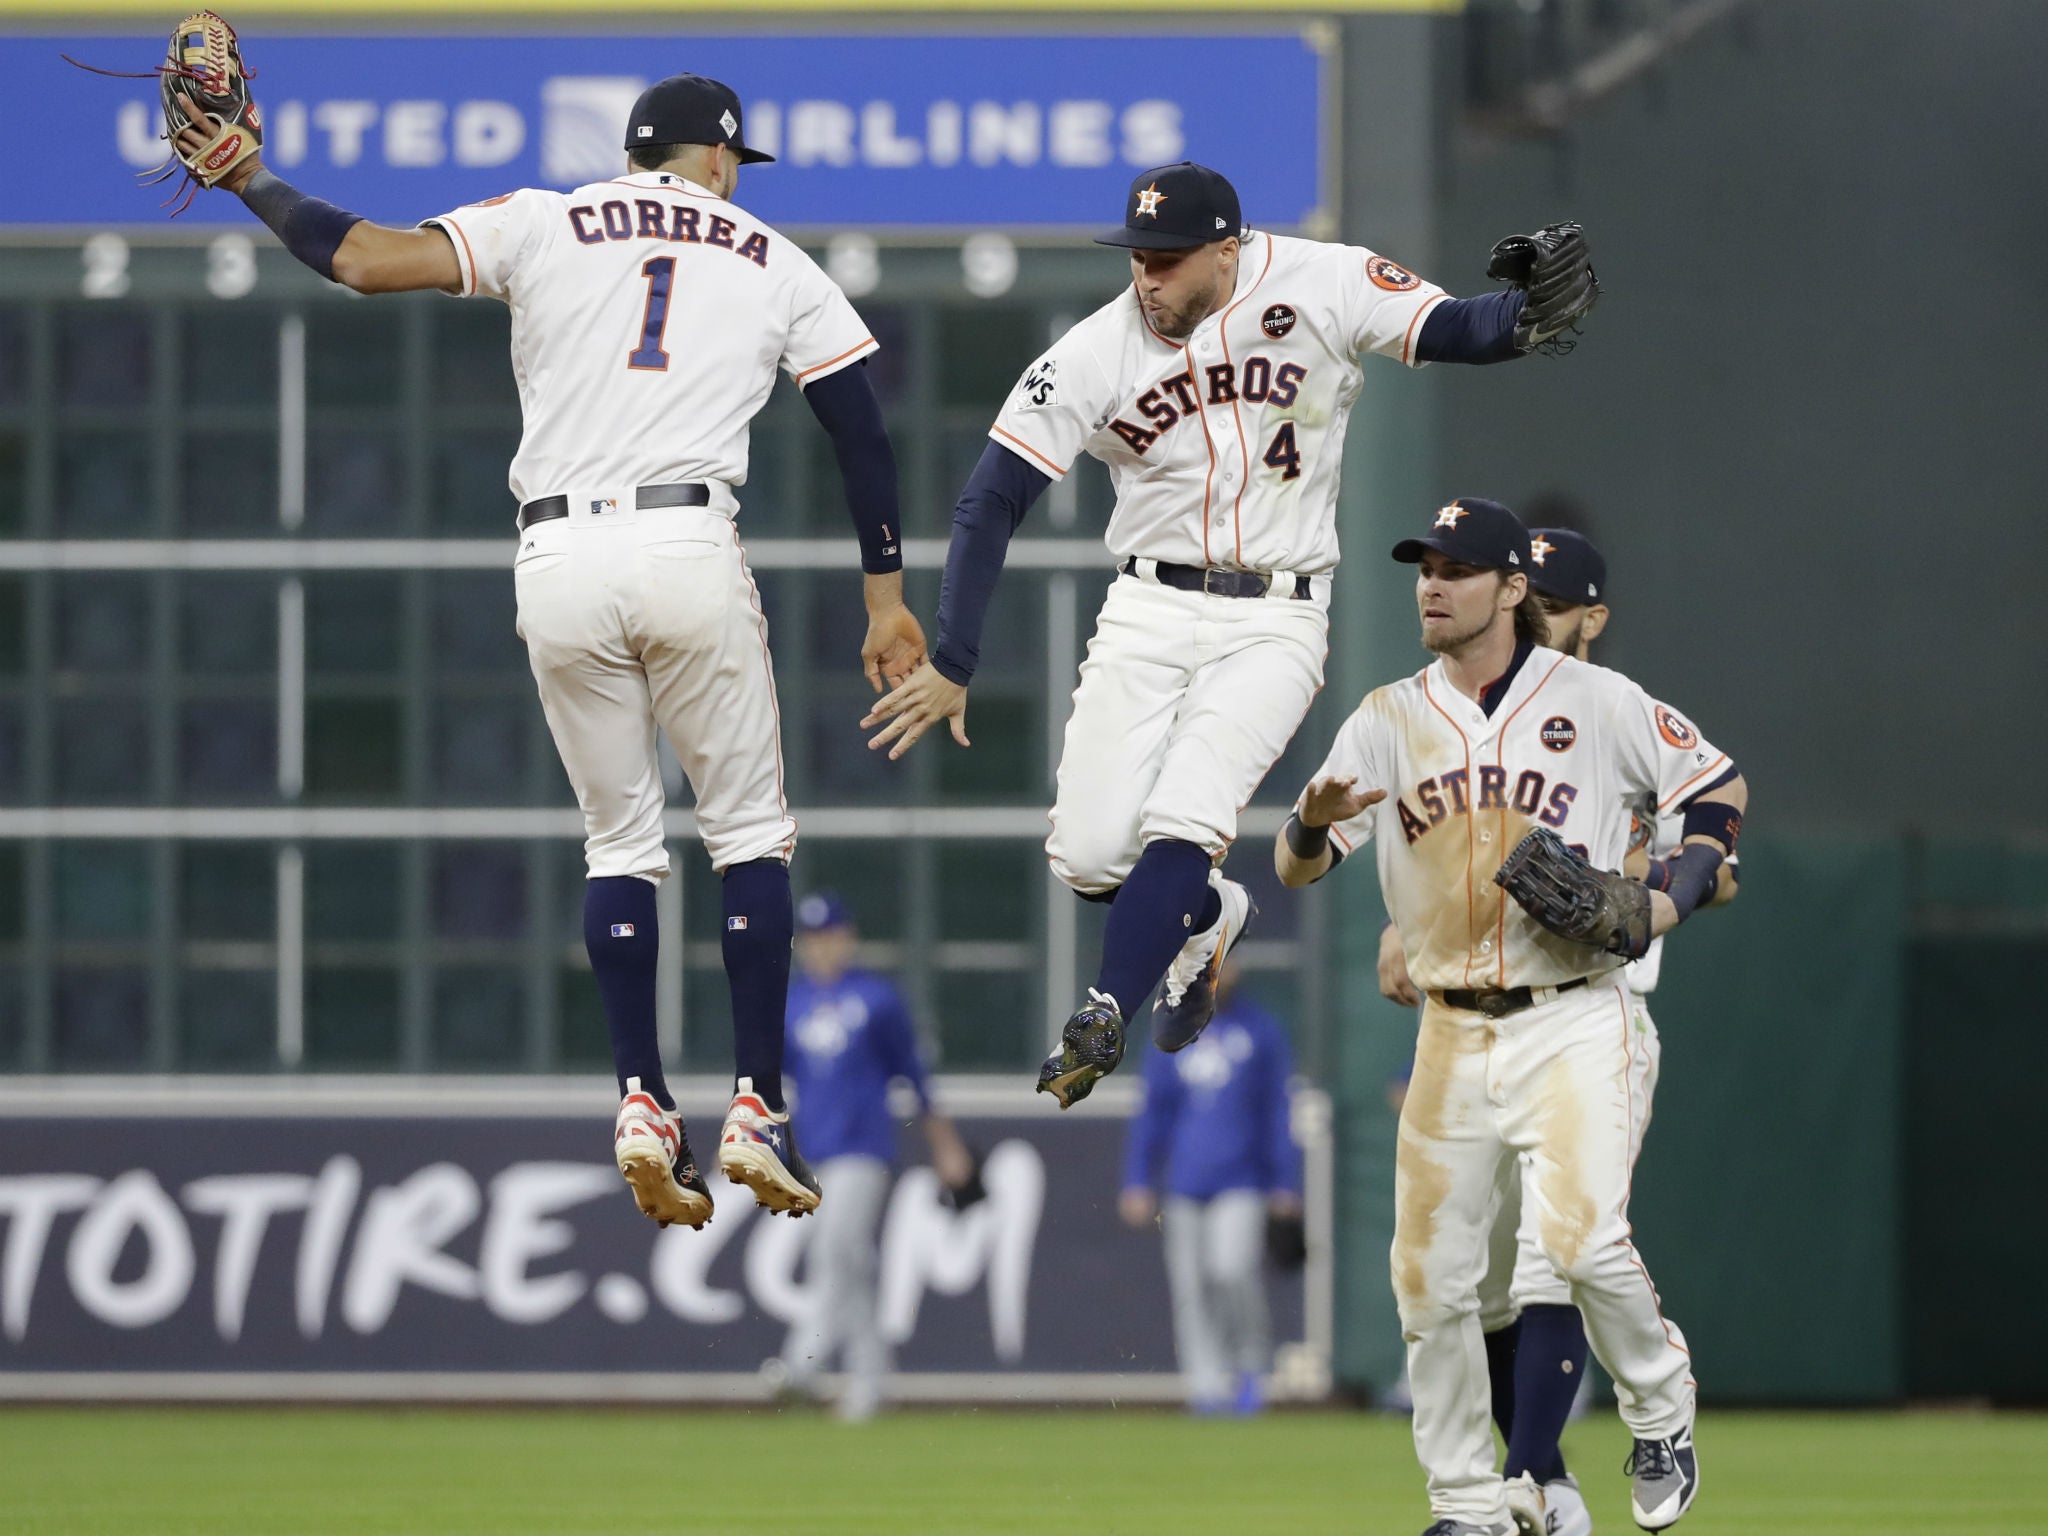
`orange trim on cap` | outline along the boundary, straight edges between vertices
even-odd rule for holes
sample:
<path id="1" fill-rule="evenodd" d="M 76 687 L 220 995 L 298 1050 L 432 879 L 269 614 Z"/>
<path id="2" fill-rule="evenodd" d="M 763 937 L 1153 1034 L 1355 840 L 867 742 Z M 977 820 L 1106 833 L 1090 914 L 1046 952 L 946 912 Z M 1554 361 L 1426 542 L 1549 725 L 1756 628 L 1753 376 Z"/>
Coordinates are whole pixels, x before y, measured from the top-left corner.
<path id="1" fill-rule="evenodd" d="M 800 388 L 806 379 L 824 370 L 846 362 L 861 354 L 865 350 L 878 350 L 878 343 L 871 335 L 854 347 L 836 357 L 799 372 L 793 377 Z"/>
<path id="2" fill-rule="evenodd" d="M 1000 437 L 1035 458 L 1042 464 L 1055 480 L 1063 479 L 1067 471 L 1061 468 L 1040 451 L 998 424 L 993 424 L 990 429 L 991 435 Z"/>

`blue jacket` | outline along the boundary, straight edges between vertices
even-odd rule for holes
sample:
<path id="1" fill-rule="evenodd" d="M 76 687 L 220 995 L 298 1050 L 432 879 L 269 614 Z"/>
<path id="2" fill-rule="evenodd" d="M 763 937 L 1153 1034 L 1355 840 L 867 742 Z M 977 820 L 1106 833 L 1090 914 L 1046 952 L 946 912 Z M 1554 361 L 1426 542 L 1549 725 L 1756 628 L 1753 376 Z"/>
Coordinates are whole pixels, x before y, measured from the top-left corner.
<path id="1" fill-rule="evenodd" d="M 1130 1124 L 1123 1186 L 1155 1187 L 1163 1158 L 1167 1191 L 1201 1201 L 1232 1190 L 1301 1192 L 1302 1156 L 1291 1135 L 1289 1090 L 1291 1054 L 1286 1034 L 1277 1022 L 1239 989 L 1195 1043 L 1175 1055 L 1152 1050 L 1145 1059 L 1145 1104 Z"/>
<path id="2" fill-rule="evenodd" d="M 800 1148 L 812 1162 L 852 1153 L 893 1161 L 898 1130 L 888 1108 L 889 1087 L 894 1078 L 908 1079 L 924 1108 L 930 1105 L 928 1077 L 902 997 L 890 981 L 867 971 L 850 970 L 829 986 L 813 982 L 799 970 L 792 977 L 788 1001 L 785 1063 L 798 1097 Z"/>

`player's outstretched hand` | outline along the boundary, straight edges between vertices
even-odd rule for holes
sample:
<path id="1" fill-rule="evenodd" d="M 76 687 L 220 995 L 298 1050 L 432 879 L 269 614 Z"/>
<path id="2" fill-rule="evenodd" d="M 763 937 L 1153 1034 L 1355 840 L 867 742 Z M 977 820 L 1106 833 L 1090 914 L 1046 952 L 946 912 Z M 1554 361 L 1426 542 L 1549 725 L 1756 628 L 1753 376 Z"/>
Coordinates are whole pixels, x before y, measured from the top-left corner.
<path id="1" fill-rule="evenodd" d="M 1327 777 L 1311 784 L 1304 796 L 1300 816 L 1302 824 L 1309 827 L 1324 827 L 1349 820 L 1387 797 L 1383 789 L 1359 790 L 1355 776 Z"/>
<path id="2" fill-rule="evenodd" d="M 870 750 L 888 746 L 891 761 L 900 758 L 935 722 L 948 720 L 953 738 L 962 748 L 971 745 L 963 726 L 968 689 L 943 676 L 926 660 L 909 677 L 877 701 L 860 723 L 863 729 L 882 727 L 868 742 Z"/>
<path id="3" fill-rule="evenodd" d="M 1407 1007 L 1420 1006 L 1421 997 L 1409 974 L 1398 928 L 1389 922 L 1381 932 L 1377 970 L 1380 989 L 1385 998 Z"/>
<path id="4" fill-rule="evenodd" d="M 175 99 L 191 125 L 178 130 L 172 145 L 180 160 L 189 166 L 200 164 L 202 155 L 224 130 L 222 120 L 208 111 L 196 98 L 188 94 L 178 93 Z M 206 184 L 237 194 L 263 166 L 259 151 L 253 149 L 215 181 Z"/>
<path id="5" fill-rule="evenodd" d="M 865 675 L 877 694 L 901 684 L 925 662 L 927 653 L 925 635 L 917 619 L 905 605 L 899 601 L 892 604 L 870 605 L 868 611 L 869 621 L 861 652 Z"/>

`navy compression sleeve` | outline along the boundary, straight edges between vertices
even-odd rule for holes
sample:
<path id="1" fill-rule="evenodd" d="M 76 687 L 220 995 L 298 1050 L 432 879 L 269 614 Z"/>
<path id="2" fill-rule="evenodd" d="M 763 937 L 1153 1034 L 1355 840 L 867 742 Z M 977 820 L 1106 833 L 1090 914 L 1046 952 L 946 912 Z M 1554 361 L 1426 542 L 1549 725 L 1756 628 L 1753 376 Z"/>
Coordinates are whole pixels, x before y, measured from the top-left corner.
<path id="1" fill-rule="evenodd" d="M 1425 318 L 1416 343 L 1416 355 L 1419 360 L 1482 364 L 1511 360 L 1521 355 L 1512 338 L 1526 297 L 1520 289 L 1510 289 L 1473 298 L 1447 300 L 1435 306 Z"/>
<path id="2" fill-rule="evenodd" d="M 885 574 L 902 569 L 897 468 L 878 400 L 866 375 L 864 361 L 814 381 L 801 391 L 807 404 L 831 438 L 860 547 L 862 571 L 869 574 Z"/>
<path id="3" fill-rule="evenodd" d="M 364 217 L 302 193 L 266 169 L 257 171 L 240 191 L 243 201 L 277 236 L 291 254 L 324 278 L 333 281 L 332 260 L 346 234 Z"/>
<path id="4" fill-rule="evenodd" d="M 937 620 L 937 640 L 930 657 L 933 666 L 950 680 L 965 687 L 976 667 L 987 608 L 1006 556 L 1008 542 L 1032 504 L 1052 482 L 1009 449 L 990 442 L 957 501 Z"/>

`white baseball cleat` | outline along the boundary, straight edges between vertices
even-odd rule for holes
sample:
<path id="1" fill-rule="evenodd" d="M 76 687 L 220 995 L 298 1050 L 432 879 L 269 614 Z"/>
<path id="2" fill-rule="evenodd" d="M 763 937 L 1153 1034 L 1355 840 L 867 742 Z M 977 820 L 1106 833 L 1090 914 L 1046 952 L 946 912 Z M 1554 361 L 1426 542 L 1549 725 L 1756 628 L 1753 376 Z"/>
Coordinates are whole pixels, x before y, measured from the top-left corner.
<path id="1" fill-rule="evenodd" d="M 1504 1480 L 1504 1492 L 1508 1510 L 1519 1536 L 1547 1536 L 1545 1491 L 1527 1472 L 1516 1477 Z"/>
<path id="2" fill-rule="evenodd" d="M 664 1108 L 649 1094 L 642 1091 L 640 1078 L 629 1078 L 615 1124 L 615 1155 L 618 1167 L 632 1189 L 638 1209 L 664 1227 L 677 1223 L 700 1229 L 714 1212 L 708 1185 L 696 1167 L 679 1112 Z"/>
<path id="3" fill-rule="evenodd" d="M 818 1208 L 822 1196 L 819 1184 L 798 1150 L 788 1112 L 770 1112 L 748 1078 L 740 1078 L 722 1129 L 718 1164 L 729 1181 L 751 1187 L 759 1204 L 770 1211 L 800 1217 Z"/>
<path id="4" fill-rule="evenodd" d="M 1188 938 L 1167 971 L 1163 993 L 1153 1009 L 1152 1035 L 1155 1046 L 1164 1051 L 1174 1053 L 1194 1042 L 1213 1018 L 1217 1004 L 1217 980 L 1224 960 L 1248 928 L 1258 909 L 1245 888 L 1212 869 L 1208 882 L 1218 893 L 1222 909 L 1216 923 Z"/>
<path id="5" fill-rule="evenodd" d="M 1631 1511 L 1638 1525 L 1644 1530 L 1659 1531 L 1674 1525 L 1688 1510 L 1698 1492 L 1699 1474 L 1690 1423 L 1668 1438 L 1650 1439 L 1638 1437 L 1623 1470 L 1632 1477 Z"/>
<path id="6" fill-rule="evenodd" d="M 1593 1521 L 1575 1477 L 1567 1475 L 1542 1485 L 1546 1513 L 1545 1536 L 1592 1536 Z"/>

